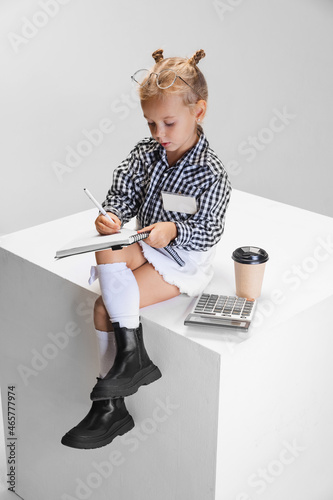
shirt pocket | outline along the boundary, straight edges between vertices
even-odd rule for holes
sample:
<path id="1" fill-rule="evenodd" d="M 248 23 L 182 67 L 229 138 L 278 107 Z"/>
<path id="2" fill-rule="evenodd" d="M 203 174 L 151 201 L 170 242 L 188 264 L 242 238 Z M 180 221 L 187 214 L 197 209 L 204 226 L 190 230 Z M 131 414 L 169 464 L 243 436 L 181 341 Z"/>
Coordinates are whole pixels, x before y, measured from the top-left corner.
<path id="1" fill-rule="evenodd" d="M 199 206 L 200 202 L 199 201 L 200 189 L 196 189 L 192 187 L 190 189 L 186 189 L 173 194 L 178 194 L 195 198 L 197 207 L 197 212 L 192 214 L 175 210 L 165 210 L 163 206 L 163 201 L 162 204 L 163 210 L 164 220 L 168 221 L 181 222 L 185 222 L 189 219 L 195 216 L 199 210 Z"/>

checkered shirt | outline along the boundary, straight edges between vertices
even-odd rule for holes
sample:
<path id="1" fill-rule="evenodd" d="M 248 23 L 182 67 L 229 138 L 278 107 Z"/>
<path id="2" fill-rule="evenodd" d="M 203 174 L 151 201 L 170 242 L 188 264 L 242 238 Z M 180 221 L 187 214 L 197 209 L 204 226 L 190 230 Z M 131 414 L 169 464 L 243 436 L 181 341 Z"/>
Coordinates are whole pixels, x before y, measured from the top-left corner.
<path id="1" fill-rule="evenodd" d="M 198 142 L 178 161 L 173 166 L 169 166 L 165 149 L 156 141 L 152 138 L 146 138 L 139 142 L 126 159 L 114 171 L 112 185 L 103 204 L 104 209 L 118 216 L 122 224 L 128 222 L 132 217 L 136 216 L 142 228 L 161 221 L 173 221 L 177 227 L 177 237 L 171 242 L 173 246 L 187 250 L 206 251 L 220 240 L 224 229 L 225 215 L 231 192 L 231 186 L 222 163 L 210 147 L 202 131 Z M 189 214 L 164 210 L 161 191 L 190 196 L 196 198 L 198 210 L 195 214 Z"/>

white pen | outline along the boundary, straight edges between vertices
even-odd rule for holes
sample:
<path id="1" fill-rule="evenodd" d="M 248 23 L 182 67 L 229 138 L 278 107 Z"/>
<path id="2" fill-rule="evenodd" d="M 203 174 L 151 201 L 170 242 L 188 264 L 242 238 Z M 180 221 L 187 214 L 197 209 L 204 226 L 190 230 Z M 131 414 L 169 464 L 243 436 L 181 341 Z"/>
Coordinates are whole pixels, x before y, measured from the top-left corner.
<path id="1" fill-rule="evenodd" d="M 88 189 L 84 188 L 84 191 L 86 194 L 98 209 L 106 218 L 115 224 L 118 225 L 117 222 L 112 219 L 107 213 L 104 209 L 99 203 L 93 196 L 89 191 Z"/>

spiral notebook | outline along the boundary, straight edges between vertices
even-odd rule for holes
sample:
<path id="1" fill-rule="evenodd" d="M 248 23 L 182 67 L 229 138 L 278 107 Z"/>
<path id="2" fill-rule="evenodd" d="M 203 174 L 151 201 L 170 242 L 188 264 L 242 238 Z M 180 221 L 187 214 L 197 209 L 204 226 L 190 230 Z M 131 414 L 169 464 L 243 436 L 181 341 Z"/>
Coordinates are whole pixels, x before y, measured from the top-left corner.
<path id="1" fill-rule="evenodd" d="M 150 231 L 146 231 L 142 233 L 137 233 L 137 231 L 126 228 L 122 228 L 119 232 L 111 235 L 100 235 L 96 230 L 92 230 L 82 236 L 71 241 L 57 251 L 56 252 L 55 258 L 58 259 L 79 254 L 109 249 L 115 250 L 119 250 L 136 242 L 144 239 L 149 236 Z M 179 266 L 183 267 L 185 263 L 174 249 L 168 245 L 162 249 L 158 249 L 162 252 L 165 251 L 172 258 L 176 261 Z"/>
<path id="2" fill-rule="evenodd" d="M 95 230 L 90 231 L 84 235 L 69 242 L 57 251 L 55 257 L 57 259 L 78 254 L 109 249 L 117 250 L 143 239 L 148 238 L 149 232 L 138 233 L 134 230 L 123 228 L 117 233 L 110 235 L 101 235 Z"/>

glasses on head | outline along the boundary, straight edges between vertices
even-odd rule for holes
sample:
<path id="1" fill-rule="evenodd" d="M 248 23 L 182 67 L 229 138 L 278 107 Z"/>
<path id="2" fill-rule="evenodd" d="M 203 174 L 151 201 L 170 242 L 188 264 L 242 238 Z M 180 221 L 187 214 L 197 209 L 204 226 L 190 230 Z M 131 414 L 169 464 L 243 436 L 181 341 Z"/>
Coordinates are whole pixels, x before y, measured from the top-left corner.
<path id="1" fill-rule="evenodd" d="M 152 75 L 156 75 L 156 82 L 157 86 L 161 89 L 166 89 L 171 87 L 175 83 L 178 78 L 189 87 L 202 99 L 202 98 L 198 92 L 173 70 L 167 69 L 162 70 L 158 73 L 151 72 L 147 69 L 141 69 L 136 71 L 132 77 L 131 75 L 131 79 L 140 86 L 143 87 L 148 84 L 149 80 L 150 80 Z"/>

